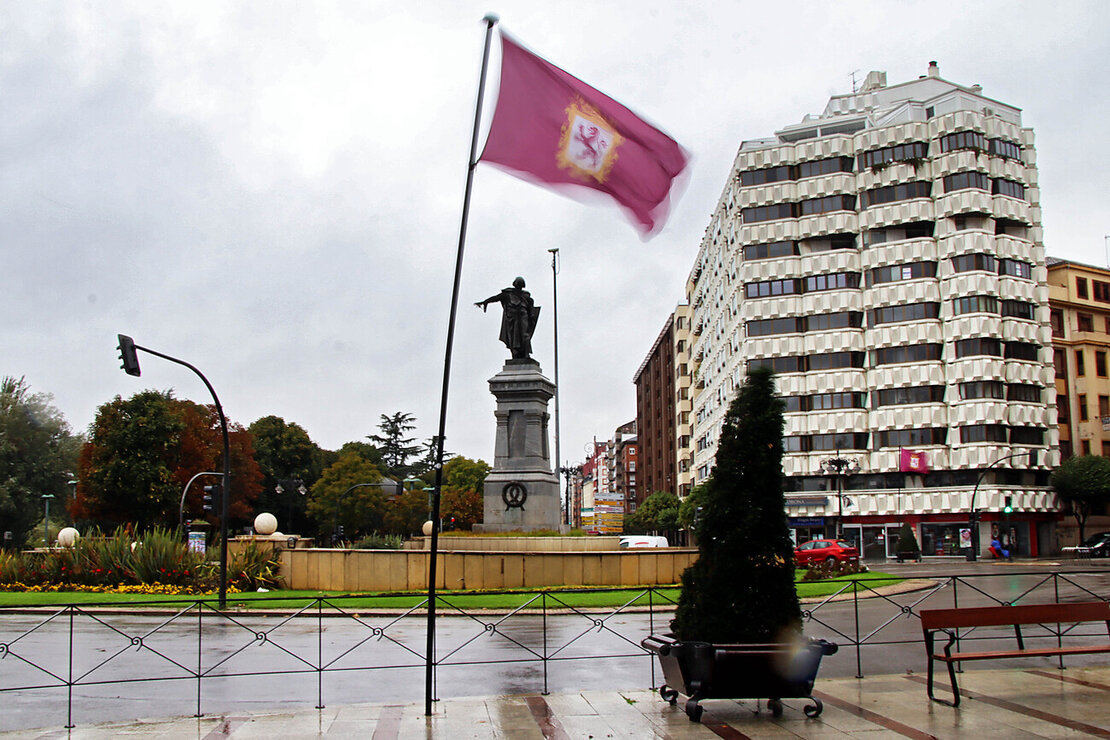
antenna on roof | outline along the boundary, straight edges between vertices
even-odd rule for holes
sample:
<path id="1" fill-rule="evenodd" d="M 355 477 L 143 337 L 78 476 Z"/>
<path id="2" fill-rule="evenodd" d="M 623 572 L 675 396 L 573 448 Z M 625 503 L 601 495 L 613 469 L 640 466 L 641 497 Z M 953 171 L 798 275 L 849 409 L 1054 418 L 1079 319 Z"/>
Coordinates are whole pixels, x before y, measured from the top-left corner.
<path id="1" fill-rule="evenodd" d="M 857 78 L 857 74 L 862 70 L 856 69 L 851 72 L 850 76 L 852 83 L 852 90 L 853 94 L 858 93 Z"/>

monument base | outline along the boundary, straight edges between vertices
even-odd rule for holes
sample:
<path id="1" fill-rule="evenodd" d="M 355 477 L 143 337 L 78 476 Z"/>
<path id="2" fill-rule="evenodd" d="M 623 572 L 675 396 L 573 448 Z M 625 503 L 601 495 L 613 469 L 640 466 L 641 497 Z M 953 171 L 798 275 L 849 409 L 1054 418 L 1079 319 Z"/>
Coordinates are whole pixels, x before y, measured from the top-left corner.
<path id="1" fill-rule="evenodd" d="M 562 510 L 557 479 L 553 474 L 541 471 L 531 472 L 513 472 L 495 471 L 488 474 L 484 484 L 484 523 L 474 525 L 473 531 L 487 533 L 526 532 L 543 530 L 569 534 L 570 527 L 562 523 Z"/>

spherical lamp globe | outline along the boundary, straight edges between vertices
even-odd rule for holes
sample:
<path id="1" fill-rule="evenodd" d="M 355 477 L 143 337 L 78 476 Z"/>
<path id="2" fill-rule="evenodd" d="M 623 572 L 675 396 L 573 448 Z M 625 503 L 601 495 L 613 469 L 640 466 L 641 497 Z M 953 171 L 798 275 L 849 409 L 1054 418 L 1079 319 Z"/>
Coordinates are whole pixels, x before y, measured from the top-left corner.
<path id="1" fill-rule="evenodd" d="M 79 537 L 79 531 L 72 527 L 65 527 L 59 531 L 57 538 L 57 543 L 63 547 L 73 547 Z"/>
<path id="2" fill-rule="evenodd" d="M 268 536 L 273 534 L 277 528 L 277 519 L 272 513 L 264 512 L 256 516 L 254 523 L 254 531 L 260 535 Z"/>
<path id="3" fill-rule="evenodd" d="M 425 536 L 431 536 L 433 531 L 434 524 L 431 520 L 427 520 L 422 526 L 422 531 Z"/>

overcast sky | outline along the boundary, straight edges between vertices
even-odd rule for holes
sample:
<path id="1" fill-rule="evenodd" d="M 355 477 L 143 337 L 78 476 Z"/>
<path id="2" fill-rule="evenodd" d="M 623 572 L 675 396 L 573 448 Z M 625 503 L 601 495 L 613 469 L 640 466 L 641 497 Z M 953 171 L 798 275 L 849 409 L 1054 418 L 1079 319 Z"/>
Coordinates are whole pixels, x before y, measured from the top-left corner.
<path id="1" fill-rule="evenodd" d="M 450 295 L 486 12 L 498 12 L 504 28 L 545 58 L 616 98 L 669 132 L 694 155 L 688 185 L 664 231 L 645 244 L 615 207 L 583 205 L 481 164 L 475 179 L 456 336 L 447 431 L 447 450 L 492 462 L 495 405 L 486 383 L 509 355 L 497 338 L 500 312 L 472 306 L 522 275 L 543 313 L 532 345 L 546 375 L 553 376 L 551 247 L 560 249 L 559 314 L 563 459 L 580 462 L 585 444 L 635 417 L 633 376 L 683 291 L 687 275 L 740 143 L 821 111 L 830 95 L 847 93 L 870 70 L 886 70 L 890 85 L 918 77 L 936 59 L 943 77 L 1023 109 L 1024 124 L 1035 128 L 1046 248 L 1051 255 L 1105 266 L 1110 182 L 1106 129 L 1110 116 L 1110 2 L 668 2 L 651 0 L 474 3 L 469 0 L 394 2 L 34 2 L 0 4 L 0 316 L 0 375 L 25 376 L 34 391 L 49 393 L 76 431 L 85 431 L 101 403 L 148 388 L 172 388 L 179 397 L 209 402 L 204 386 L 184 368 L 143 354 L 141 379 L 118 370 L 116 334 L 195 364 L 210 378 L 230 419 L 245 424 L 270 413 L 301 424 L 319 445 L 332 449 L 375 432 L 381 414 L 412 412 L 423 440 L 436 432 Z"/>

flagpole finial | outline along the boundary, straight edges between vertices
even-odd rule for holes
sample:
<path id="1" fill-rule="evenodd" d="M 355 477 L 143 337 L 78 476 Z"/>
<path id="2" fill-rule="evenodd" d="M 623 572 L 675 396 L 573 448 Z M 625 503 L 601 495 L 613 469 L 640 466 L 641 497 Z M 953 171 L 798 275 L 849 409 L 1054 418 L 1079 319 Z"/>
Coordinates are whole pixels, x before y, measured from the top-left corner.
<path id="1" fill-rule="evenodd" d="M 491 27 L 499 22 L 499 15 L 491 12 L 486 14 L 483 19 L 484 23 L 485 22 Z"/>

